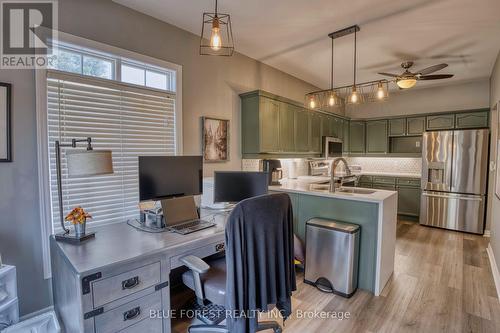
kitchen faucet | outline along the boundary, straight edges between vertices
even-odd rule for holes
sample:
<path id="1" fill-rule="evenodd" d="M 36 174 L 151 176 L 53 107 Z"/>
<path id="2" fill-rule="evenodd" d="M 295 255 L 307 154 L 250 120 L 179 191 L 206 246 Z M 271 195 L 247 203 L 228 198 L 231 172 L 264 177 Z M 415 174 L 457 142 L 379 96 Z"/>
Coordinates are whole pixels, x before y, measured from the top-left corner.
<path id="1" fill-rule="evenodd" d="M 337 158 L 332 162 L 331 169 L 331 173 L 330 186 L 329 191 L 333 193 L 336 191 L 335 171 L 336 168 L 341 161 L 344 165 L 346 170 L 346 175 L 349 176 L 351 175 L 351 172 L 348 166 L 347 162 L 344 158 L 340 157 L 341 158 Z M 340 183 L 342 182 L 341 180 Z"/>

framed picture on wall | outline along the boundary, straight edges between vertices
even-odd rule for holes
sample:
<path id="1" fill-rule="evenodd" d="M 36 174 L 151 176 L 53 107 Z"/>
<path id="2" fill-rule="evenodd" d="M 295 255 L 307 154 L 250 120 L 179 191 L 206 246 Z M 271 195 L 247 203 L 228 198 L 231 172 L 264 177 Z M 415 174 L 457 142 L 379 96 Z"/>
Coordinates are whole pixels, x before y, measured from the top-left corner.
<path id="1" fill-rule="evenodd" d="M 229 120 L 220 119 L 208 117 L 202 117 L 202 135 L 203 141 L 202 145 L 203 151 L 203 157 L 205 162 L 225 162 L 229 161 Z"/>
<path id="2" fill-rule="evenodd" d="M 0 162 L 11 162 L 12 158 L 11 153 L 11 84 L 7 83 L 0 83 Z"/>

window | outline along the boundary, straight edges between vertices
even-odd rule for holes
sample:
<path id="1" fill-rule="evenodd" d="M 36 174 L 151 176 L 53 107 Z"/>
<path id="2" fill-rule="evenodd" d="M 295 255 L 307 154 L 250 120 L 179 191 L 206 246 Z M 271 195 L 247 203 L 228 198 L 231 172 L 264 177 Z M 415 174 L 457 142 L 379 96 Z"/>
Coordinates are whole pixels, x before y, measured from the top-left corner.
<path id="1" fill-rule="evenodd" d="M 53 51 L 58 57 L 49 69 L 35 71 L 37 103 L 37 147 L 43 258 L 44 278 L 51 278 L 51 264 L 49 235 L 60 231 L 56 182 L 54 145 L 57 139 L 66 144 L 74 138 L 92 137 L 94 149 L 110 149 L 113 155 L 114 174 L 83 178 L 68 178 L 65 157 L 69 148 L 62 148 L 63 213 L 80 204 L 95 217 L 88 223 L 93 226 L 119 222 L 138 217 L 138 155 L 167 155 L 182 154 L 182 66 L 60 32 L 57 41 L 53 41 Z M 143 82 L 131 83 L 122 81 L 122 65 L 141 69 Z"/>
<path id="2" fill-rule="evenodd" d="M 70 148 L 62 149 L 63 212 L 67 212 L 76 206 L 80 205 L 90 212 L 93 218 L 88 225 L 121 222 L 139 217 L 138 202 L 138 155 L 174 155 L 176 151 L 175 96 L 143 88 L 137 88 L 122 84 L 56 72 L 48 72 L 47 85 L 47 112 L 50 185 L 52 208 L 52 231 L 60 231 L 56 178 L 55 150 L 54 146 L 56 140 L 66 143 L 75 138 L 92 137 L 94 149 L 111 149 L 113 156 L 114 174 L 87 178 L 68 178 L 64 153 Z"/>
<path id="3" fill-rule="evenodd" d="M 107 53 L 91 50 L 68 44 L 61 43 L 54 46 L 53 50 L 56 55 L 56 61 L 52 64 L 51 69 L 83 75 L 119 81 L 126 83 L 165 91 L 176 92 L 175 75 L 175 71 L 163 68 L 150 64 L 123 57 L 118 57 Z"/>

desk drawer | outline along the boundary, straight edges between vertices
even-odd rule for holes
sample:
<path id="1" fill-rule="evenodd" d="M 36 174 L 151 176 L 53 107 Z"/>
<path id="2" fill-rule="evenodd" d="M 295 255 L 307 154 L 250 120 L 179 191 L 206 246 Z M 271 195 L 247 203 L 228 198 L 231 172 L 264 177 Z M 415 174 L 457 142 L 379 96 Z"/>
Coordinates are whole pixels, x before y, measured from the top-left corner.
<path id="1" fill-rule="evenodd" d="M 118 332 L 121 333 L 159 333 L 163 331 L 163 320 L 160 318 L 147 318 L 139 322 L 120 331 Z"/>
<path id="2" fill-rule="evenodd" d="M 160 262 L 156 262 L 118 275 L 94 282 L 92 286 L 93 293 L 94 307 L 96 308 L 110 302 L 129 295 L 144 289 L 160 283 Z"/>
<path id="3" fill-rule="evenodd" d="M 179 260 L 183 257 L 189 255 L 194 255 L 200 258 L 204 258 L 217 253 L 225 251 L 225 245 L 224 241 L 219 241 L 221 242 L 214 243 L 198 248 L 188 251 L 180 255 L 171 258 L 171 269 L 173 269 L 185 265 Z"/>
<path id="4" fill-rule="evenodd" d="M 102 314 L 95 317 L 95 333 L 112 333 L 117 332 L 142 321 L 150 317 L 150 310 L 157 311 L 161 311 L 161 292 L 158 291 L 151 294 L 120 306 L 114 309 L 107 311 Z M 144 333 L 144 331 L 134 330 L 130 330 L 136 332 Z M 160 322 L 160 319 L 154 319 Z M 129 330 L 124 331 L 129 333 Z M 155 332 L 162 332 L 160 330 Z"/>

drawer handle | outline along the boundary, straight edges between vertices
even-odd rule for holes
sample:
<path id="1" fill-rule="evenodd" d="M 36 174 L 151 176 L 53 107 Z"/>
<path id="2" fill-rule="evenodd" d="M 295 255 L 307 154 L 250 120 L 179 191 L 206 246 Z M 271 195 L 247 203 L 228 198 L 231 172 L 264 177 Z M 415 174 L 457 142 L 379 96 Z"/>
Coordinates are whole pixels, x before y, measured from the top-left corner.
<path id="1" fill-rule="evenodd" d="M 139 306 L 135 308 L 134 308 L 123 313 L 123 320 L 125 321 L 134 319 L 140 315 L 141 313 L 140 307 Z"/>
<path id="2" fill-rule="evenodd" d="M 135 287 L 139 284 L 140 281 L 138 276 L 135 276 L 135 277 L 122 281 L 122 290 L 131 289 Z"/>

